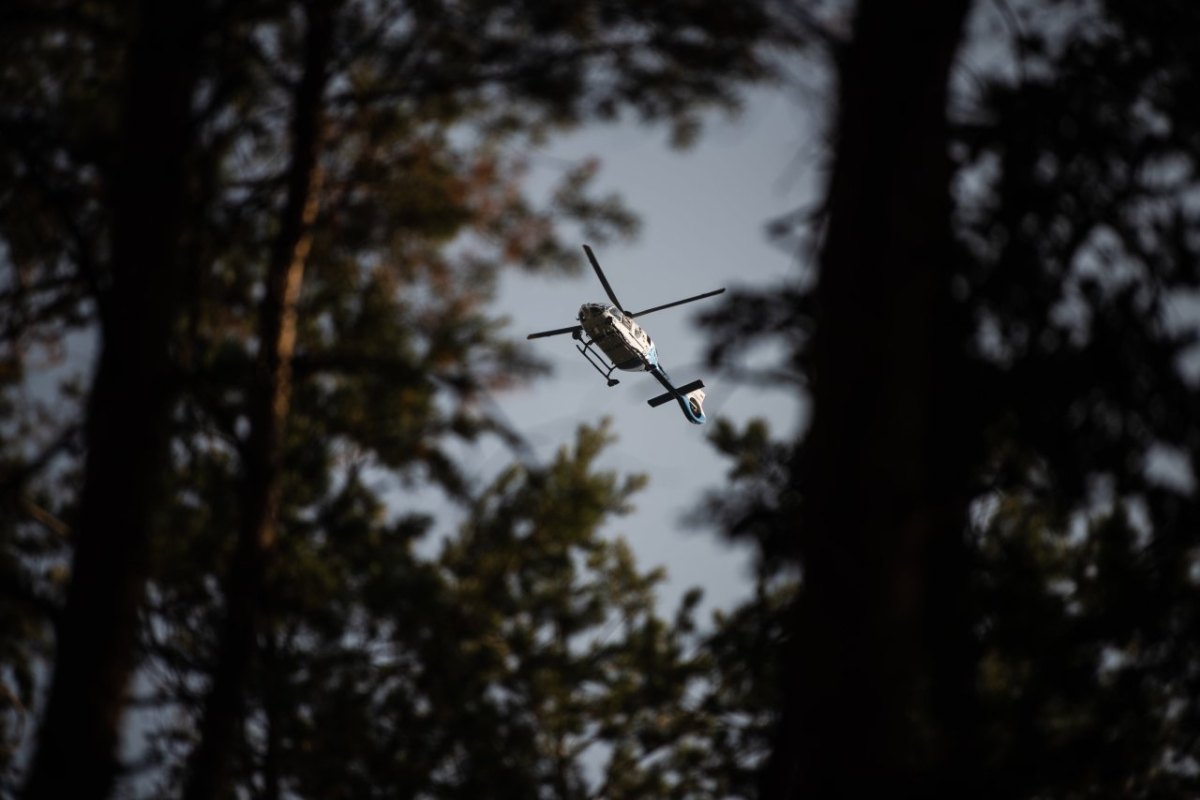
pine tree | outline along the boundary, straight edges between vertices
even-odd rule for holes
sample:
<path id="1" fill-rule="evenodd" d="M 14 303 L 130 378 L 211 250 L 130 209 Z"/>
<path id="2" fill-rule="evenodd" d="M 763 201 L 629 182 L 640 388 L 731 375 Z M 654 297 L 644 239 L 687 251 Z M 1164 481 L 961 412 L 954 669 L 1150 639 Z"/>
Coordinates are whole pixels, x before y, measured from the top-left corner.
<path id="1" fill-rule="evenodd" d="M 914 591 L 941 598 L 924 628 L 903 635 L 908 647 L 930 653 L 927 714 L 915 714 L 905 726 L 915 741 L 931 742 L 928 778 L 934 788 L 956 780 L 996 797 L 1081 797 L 1120 792 L 1141 796 L 1187 796 L 1195 792 L 1196 546 L 1200 419 L 1194 369 L 1195 317 L 1186 304 L 1198 281 L 1195 195 L 1196 56 L 1178 44 L 1197 32 L 1200 19 L 1191 3 L 1139 4 L 1113 1 L 1086 10 L 1054 3 L 1008 2 L 996 16 L 979 7 L 964 48 L 972 69 L 959 68 L 944 133 L 925 137 L 924 146 L 948 149 L 954 158 L 953 255 L 926 264 L 943 288 L 945 336 L 916 356 L 955 366 L 942 396 L 905 407 L 886 386 L 895 364 L 876 366 L 865 402 L 891 406 L 897 428 L 939 407 L 937 445 L 954 454 L 961 471 L 935 480 L 941 492 L 957 487 L 970 513 L 942 533 L 951 550 L 920 550 Z M 864 298 L 797 285 L 750 295 L 709 318 L 721 340 L 740 349 L 758 337 L 785 340 L 791 350 L 779 373 L 820 390 L 819 375 L 859 368 L 848 354 L 839 362 L 822 361 L 819 340 L 843 311 L 851 319 Z M 716 501 L 730 527 L 760 538 L 764 555 L 773 559 L 800 545 L 801 597 L 820 563 L 803 554 L 817 532 L 797 520 L 764 480 Z M 872 463 L 884 453 L 878 437 L 845 436 L 832 444 L 847 458 Z M 784 469 L 802 508 L 825 483 L 813 474 L 829 465 L 817 458 L 810 472 Z M 768 449 L 748 432 L 719 442 L 748 463 Z M 861 321 L 866 347 L 893 347 L 878 314 Z M 792 657 L 800 664 L 820 642 L 791 625 Z M 869 505 L 880 487 L 870 482 L 840 504 Z M 784 464 L 819 435 L 817 419 L 808 438 L 782 448 Z M 777 737 L 777 759 L 792 758 L 786 726 Z M 916 469 L 912 458 L 886 455 L 888 469 Z M 883 224 L 909 223 L 911 209 L 899 206 Z M 867 214 L 854 217 L 859 231 L 880 229 Z M 866 91 L 857 102 L 882 105 L 887 98 Z M 858 268 L 890 268 L 888 256 Z M 864 576 L 874 554 L 860 553 Z M 856 747 L 843 750 L 859 766 Z"/>

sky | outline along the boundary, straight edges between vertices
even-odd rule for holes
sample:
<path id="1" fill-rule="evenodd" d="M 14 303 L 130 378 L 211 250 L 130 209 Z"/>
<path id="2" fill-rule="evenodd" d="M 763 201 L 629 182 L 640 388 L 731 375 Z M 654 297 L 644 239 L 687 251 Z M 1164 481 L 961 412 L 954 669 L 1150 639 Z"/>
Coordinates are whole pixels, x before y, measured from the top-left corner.
<path id="1" fill-rule="evenodd" d="M 817 128 L 796 92 L 773 88 L 753 93 L 739 118 L 713 118 L 696 144 L 681 152 L 668 147 L 666 131 L 630 123 L 593 127 L 549 144 L 534 162 L 533 180 L 552 181 L 564 161 L 599 158 L 598 193 L 618 192 L 642 220 L 641 232 L 634 241 L 595 248 L 598 259 L 623 306 L 638 310 L 721 287 L 762 286 L 796 274 L 802 267 L 795 255 L 769 242 L 765 228 L 771 219 L 812 201 L 820 189 Z M 662 390 L 648 373 L 614 373 L 621 383 L 611 389 L 576 350 L 569 335 L 528 341 L 532 354 L 551 363 L 553 375 L 495 398 L 511 424 L 529 440 L 539 458 L 548 460 L 581 424 L 595 424 L 608 415 L 618 438 L 600 462 L 604 468 L 648 474 L 650 485 L 634 498 L 636 511 L 609 524 L 604 533 L 626 537 L 644 568 L 665 566 L 670 580 L 659 597 L 665 611 L 672 611 L 680 595 L 693 585 L 705 589 L 706 608 L 727 608 L 752 590 L 750 551 L 725 545 L 713 531 L 686 526 L 683 519 L 707 490 L 723 487 L 727 465 L 705 439 L 712 427 L 689 424 L 674 403 L 651 409 L 645 402 Z M 695 315 L 721 301 L 718 297 L 638 318 L 656 343 L 661 362 L 678 384 L 701 378 L 706 384 L 705 412 L 711 419 L 721 414 L 740 424 L 764 416 L 779 433 L 795 432 L 804 412 L 795 397 L 737 383 L 702 366 L 705 336 L 694 323 Z M 509 275 L 500 287 L 498 311 L 510 318 L 510 333 L 523 341 L 526 333 L 571 325 L 582 302 L 608 302 L 581 249 L 577 253 L 584 271 L 568 279 Z M 473 453 L 478 476 L 503 467 L 510 455 L 492 442 Z"/>

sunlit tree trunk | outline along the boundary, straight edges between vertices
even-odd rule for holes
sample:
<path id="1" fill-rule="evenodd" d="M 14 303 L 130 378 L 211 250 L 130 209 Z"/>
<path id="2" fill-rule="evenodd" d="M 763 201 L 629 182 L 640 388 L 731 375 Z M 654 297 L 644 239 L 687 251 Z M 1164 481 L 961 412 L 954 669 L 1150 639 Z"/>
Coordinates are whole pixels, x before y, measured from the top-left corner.
<path id="1" fill-rule="evenodd" d="M 939 639 L 956 633 L 937 629 L 934 586 L 951 586 L 943 578 L 962 530 L 961 435 L 948 402 L 956 334 L 948 316 L 951 261 L 947 103 L 949 73 L 962 32 L 968 0 L 862 0 L 851 39 L 839 62 L 840 89 L 833 170 L 828 191 L 828 219 L 821 253 L 812 377 L 813 422 L 794 472 L 803 510 L 795 546 L 803 569 L 803 589 L 795 620 L 795 647 L 785 679 L 786 710 L 767 779 L 767 797 L 914 797 L 944 790 L 947 737 L 932 681 L 942 679 Z"/>
<path id="2" fill-rule="evenodd" d="M 144 595 L 148 544 L 165 470 L 172 394 L 168 344 L 179 301 L 181 239 L 188 200 L 187 158 L 195 133 L 189 112 L 197 78 L 200 26 L 195 2 L 162 3 L 151 0 L 140 4 L 137 28 L 130 50 L 120 160 L 110 177 L 110 201 L 113 215 L 111 277 L 102 287 L 100 355 L 87 409 L 86 434 L 87 453 L 75 535 L 71 580 L 58 632 L 54 672 L 36 750 L 25 791 L 26 798 L 100 798 L 109 794 L 116 774 L 119 729 L 131 669 L 138 610 Z"/>
<path id="3" fill-rule="evenodd" d="M 313 0 L 305 5 L 307 15 L 303 73 L 295 93 L 291 135 L 292 148 L 286 201 L 267 271 L 265 293 L 259 307 L 259 346 L 255 380 L 249 399 L 249 434 L 243 450 L 241 521 L 227 593 L 227 606 L 214 673 L 201 724 L 201 738 L 191 759 L 185 793 L 188 800 L 219 797 L 227 781 L 233 749 L 240 738 L 245 688 L 254 655 L 261 613 L 263 580 L 277 536 L 283 472 L 283 440 L 290 407 L 297 304 L 311 242 L 321 185 L 320 153 L 323 139 L 324 92 L 332 43 L 331 3 L 327 0 Z"/>

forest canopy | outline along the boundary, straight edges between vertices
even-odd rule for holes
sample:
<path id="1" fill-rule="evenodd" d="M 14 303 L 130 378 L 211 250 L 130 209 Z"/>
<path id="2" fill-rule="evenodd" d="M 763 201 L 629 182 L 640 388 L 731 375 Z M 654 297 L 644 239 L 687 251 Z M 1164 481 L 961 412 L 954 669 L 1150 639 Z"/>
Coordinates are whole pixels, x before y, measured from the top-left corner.
<path id="1" fill-rule="evenodd" d="M 1200 13 L 1191 2 L 1013 0 L 442 2 L 327 0 L 29 2 L 0 10 L 0 797 L 722 797 L 1189 797 L 1200 791 L 1200 504 L 1198 106 Z M 495 288 L 507 269 L 549 275 L 577 269 L 576 242 L 632 237 L 639 222 L 621 197 L 597 192 L 594 160 L 572 166 L 542 203 L 529 191 L 527 151 L 565 132 L 612 119 L 658 128 L 686 147 L 713 109 L 736 110 L 749 86 L 790 84 L 807 69 L 805 100 L 825 128 L 821 201 L 766 226 L 801 266 L 783 285 L 742 288 L 704 318 L 714 370 L 767 342 L 783 360 L 744 378 L 787 389 L 811 410 L 797 440 L 779 440 L 764 422 L 715 421 L 709 440 L 729 466 L 727 486 L 707 492 L 695 521 L 755 549 L 759 582 L 747 602 L 700 620 L 698 589 L 669 611 L 658 606 L 663 570 L 639 566 L 627 541 L 604 532 L 656 478 L 601 468 L 612 428 L 583 425 L 542 463 L 487 399 L 546 373 L 497 318 Z M 480 483 L 455 459 L 456 446 L 491 438 L 510 446 L 513 463 Z M 456 509 L 442 518 L 404 505 L 418 491 L 437 491 Z"/>

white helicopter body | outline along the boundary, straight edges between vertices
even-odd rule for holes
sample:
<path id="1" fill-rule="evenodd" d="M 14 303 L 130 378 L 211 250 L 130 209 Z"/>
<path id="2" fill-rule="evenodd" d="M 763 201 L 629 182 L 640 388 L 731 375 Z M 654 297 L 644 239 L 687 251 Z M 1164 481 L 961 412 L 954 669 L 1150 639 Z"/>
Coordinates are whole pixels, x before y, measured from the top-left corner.
<path id="1" fill-rule="evenodd" d="M 529 334 L 530 339 L 569 333 L 581 343 L 575 347 L 606 379 L 610 388 L 620 382 L 610 376 L 614 370 L 650 372 L 668 391 L 647 401 L 653 408 L 675 398 L 688 421 L 697 424 L 706 422 L 702 406 L 705 395 L 702 381 L 697 380 L 683 386 L 676 387 L 660 363 L 655 345 L 647 333 L 633 318 L 670 307 L 716 295 L 726 291 L 722 289 L 633 313 L 624 312 L 590 248 L 584 244 L 584 249 L 601 282 L 613 304 L 585 303 L 580 306 L 576 326 Z M 592 349 L 593 345 L 599 348 L 609 363 Z"/>

